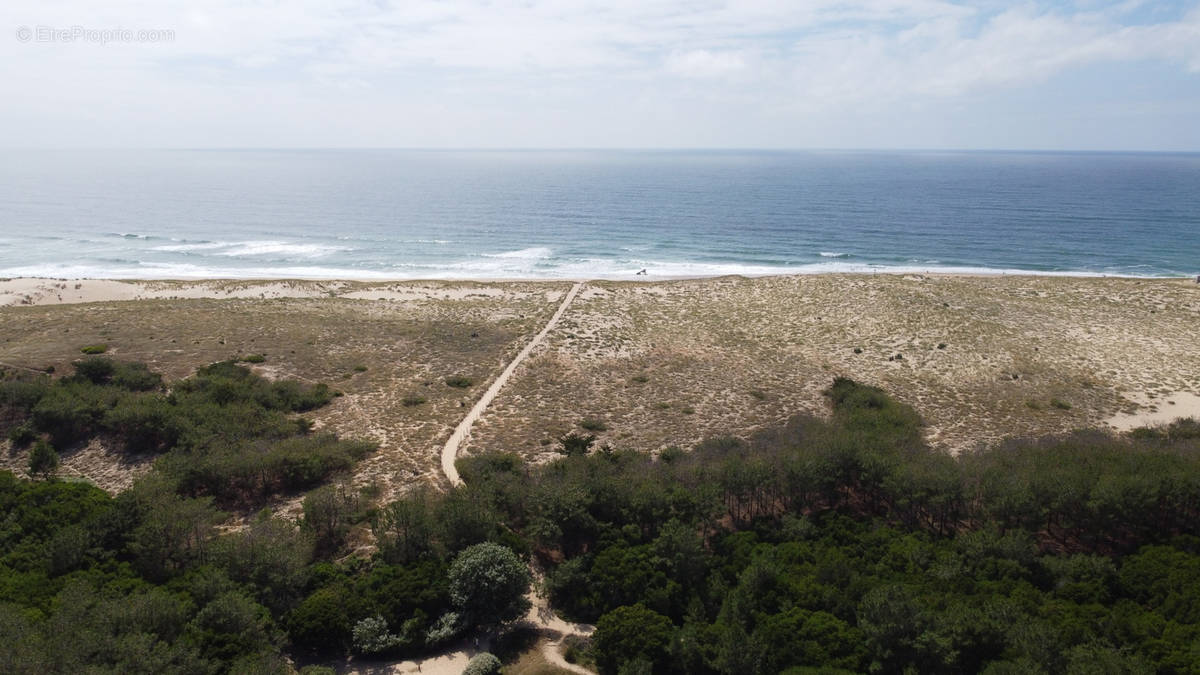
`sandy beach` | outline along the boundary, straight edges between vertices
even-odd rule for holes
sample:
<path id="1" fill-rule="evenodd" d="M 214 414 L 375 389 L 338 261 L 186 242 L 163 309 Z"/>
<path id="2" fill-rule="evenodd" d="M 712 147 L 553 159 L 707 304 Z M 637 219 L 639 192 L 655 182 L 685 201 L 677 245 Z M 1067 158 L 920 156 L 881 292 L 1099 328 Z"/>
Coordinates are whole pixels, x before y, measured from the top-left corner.
<path id="1" fill-rule="evenodd" d="M 647 282 L 586 281 L 560 319 L 479 415 L 460 451 L 509 450 L 538 462 L 554 456 L 553 439 L 588 422 L 603 443 L 647 450 L 690 445 L 711 434 L 747 434 L 798 413 L 825 414 L 821 391 L 838 375 L 883 387 L 921 412 L 931 444 L 956 453 L 1012 435 L 1041 435 L 1101 424 L 1119 430 L 1200 414 L 1200 286 L 1189 280 L 909 274 L 730 277 Z M 12 279 L 0 281 L 0 364 L 66 373 L 84 345 L 103 343 L 114 358 L 144 361 L 175 379 L 209 362 L 258 352 L 267 359 L 255 368 L 264 374 L 327 382 L 345 394 L 314 416 L 318 426 L 377 441 L 381 450 L 360 465 L 355 483 L 375 486 L 383 499 L 417 484 L 444 481 L 438 455 L 452 432 L 497 376 L 547 323 L 572 285 L 565 281 L 480 282 L 162 281 Z M 137 461 L 118 464 L 103 446 L 64 455 L 63 470 L 116 491 L 145 469 Z M 472 381 L 467 388 L 449 387 L 444 380 L 458 374 Z M 24 459 L 4 453 L 5 466 L 21 470 Z"/>

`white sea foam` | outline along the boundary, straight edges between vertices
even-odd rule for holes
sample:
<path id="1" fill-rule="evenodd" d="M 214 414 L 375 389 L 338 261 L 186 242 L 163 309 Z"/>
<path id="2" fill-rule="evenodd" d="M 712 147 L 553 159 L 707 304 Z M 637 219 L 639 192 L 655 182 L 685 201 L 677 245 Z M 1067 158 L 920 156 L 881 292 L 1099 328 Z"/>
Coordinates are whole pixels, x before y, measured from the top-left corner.
<path id="1" fill-rule="evenodd" d="M 242 268 L 207 266 L 178 263 L 142 263 L 128 266 L 108 266 L 81 264 L 47 264 L 8 268 L 0 271 L 0 276 L 75 279 L 183 279 L 191 280 L 212 279 L 287 279 L 387 280 L 407 278 L 406 276 L 384 271 L 314 266 L 294 266 L 259 268 Z"/>
<path id="2" fill-rule="evenodd" d="M 227 248 L 216 253 L 218 255 L 233 257 L 240 257 L 274 255 L 295 256 L 309 258 L 317 258 L 341 251 L 352 250 L 348 247 L 308 243 L 301 244 L 278 241 L 245 241 L 236 243 Z"/>
<path id="3" fill-rule="evenodd" d="M 838 252 L 820 252 L 819 255 L 826 258 L 841 258 L 850 257 L 850 253 Z"/>
<path id="4" fill-rule="evenodd" d="M 682 261 L 585 258 L 548 262 L 538 258 L 493 258 L 484 260 L 478 258 L 440 263 L 408 263 L 396 265 L 390 269 L 366 269 L 302 265 L 251 267 L 232 267 L 154 262 L 103 264 L 47 263 L 0 269 L 1 277 L 148 279 L 275 279 L 279 278 L 369 280 L 420 279 L 616 279 L 642 280 L 726 276 L 730 275 L 755 276 L 794 274 L 940 274 L 985 275 L 1029 275 L 1070 277 L 1133 276 L 1074 271 L 1055 272 L 958 266 L 914 265 L 877 265 L 841 262 L 825 262 L 792 266 L 782 266 Z M 645 275 L 636 274 L 643 269 L 647 270 Z"/>
<path id="5" fill-rule="evenodd" d="M 553 253 L 552 249 L 545 247 L 531 247 L 522 249 L 498 253 L 486 253 L 481 255 L 490 258 L 523 259 L 546 259 L 551 257 Z"/>
<path id="6" fill-rule="evenodd" d="M 198 242 L 194 243 L 175 244 L 155 246 L 151 250 L 167 252 L 184 252 L 225 248 L 235 245 L 229 242 Z"/>

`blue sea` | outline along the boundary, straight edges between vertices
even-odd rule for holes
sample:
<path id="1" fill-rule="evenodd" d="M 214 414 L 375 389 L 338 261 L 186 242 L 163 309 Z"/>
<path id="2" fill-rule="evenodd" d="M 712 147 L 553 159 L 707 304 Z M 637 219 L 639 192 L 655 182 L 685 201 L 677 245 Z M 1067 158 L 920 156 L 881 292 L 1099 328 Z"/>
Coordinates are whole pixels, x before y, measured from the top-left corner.
<path id="1" fill-rule="evenodd" d="M 735 274 L 940 271 L 1142 276 L 1176 276 L 1200 273 L 1200 154 L 956 152 L 553 151 L 307 150 L 0 151 L 0 276 L 139 278 L 651 278 Z"/>

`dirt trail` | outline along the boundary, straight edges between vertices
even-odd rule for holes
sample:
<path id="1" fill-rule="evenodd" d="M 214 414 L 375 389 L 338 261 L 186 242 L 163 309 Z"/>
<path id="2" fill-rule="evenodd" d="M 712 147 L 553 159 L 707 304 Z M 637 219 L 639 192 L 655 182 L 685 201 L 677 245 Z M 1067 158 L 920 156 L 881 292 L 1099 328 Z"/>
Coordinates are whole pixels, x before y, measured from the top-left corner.
<path id="1" fill-rule="evenodd" d="M 543 340 L 548 333 L 557 323 L 583 286 L 583 282 L 577 282 L 571 288 L 554 314 L 543 328 L 517 355 L 494 381 L 462 420 L 445 444 L 441 452 L 441 462 L 444 474 L 452 485 L 460 485 L 462 481 L 454 464 L 459 449 L 469 434 L 472 426 L 510 378 L 516 368 Z"/>
<path id="2" fill-rule="evenodd" d="M 532 590 L 528 597 L 531 602 L 531 609 L 525 620 L 536 627 L 544 637 L 540 644 L 540 650 L 548 662 L 561 669 L 582 675 L 594 675 L 593 671 L 567 661 L 560 650 L 567 636 L 589 637 L 594 630 L 594 626 L 586 624 L 578 624 L 565 621 L 557 616 L 549 606 L 547 599 Z"/>
<path id="3" fill-rule="evenodd" d="M 462 481 L 454 465 L 459 449 L 468 436 L 473 425 L 509 379 L 517 367 L 543 340 L 559 321 L 584 284 L 580 282 L 573 285 L 554 314 L 543 328 L 516 356 L 489 387 L 459 424 L 442 449 L 441 458 L 443 472 L 452 485 L 460 485 Z M 592 675 L 592 671 L 566 661 L 559 650 L 564 639 L 570 635 L 588 636 L 594 628 L 587 625 L 567 622 L 557 617 L 549 607 L 546 599 L 530 590 L 531 611 L 525 620 L 536 627 L 545 638 L 541 643 L 541 650 L 546 659 L 556 667 L 582 675 Z M 534 569 L 535 578 L 539 575 Z"/>

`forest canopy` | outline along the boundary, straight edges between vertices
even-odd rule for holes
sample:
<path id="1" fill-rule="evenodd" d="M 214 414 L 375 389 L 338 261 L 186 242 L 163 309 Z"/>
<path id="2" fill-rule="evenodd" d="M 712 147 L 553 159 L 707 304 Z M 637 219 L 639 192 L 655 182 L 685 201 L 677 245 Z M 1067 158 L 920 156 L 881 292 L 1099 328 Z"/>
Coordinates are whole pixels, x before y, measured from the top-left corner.
<path id="1" fill-rule="evenodd" d="M 327 403 L 334 393 L 319 385 L 265 380 L 235 363 L 218 363 L 169 386 L 147 368 L 94 356 L 80 361 L 74 374 L 59 379 L 10 377 L 0 383 L 0 424 L 15 448 L 42 444 L 60 454 L 93 437 L 132 453 L 157 455 L 153 471 L 115 498 L 90 485 L 55 478 L 53 465 L 31 480 L 0 474 L 0 672 L 291 673 L 285 654 L 305 660 L 412 656 L 427 653 L 475 631 L 504 632 L 522 612 L 523 564 L 542 568 L 553 607 L 568 618 L 597 624 L 595 638 L 572 654 L 606 673 L 928 672 L 933 673 L 1200 673 L 1200 425 L 1188 420 L 1119 437 L 1093 430 L 1056 438 L 1010 441 L 953 459 L 926 446 L 917 412 L 880 390 L 840 378 L 828 390 L 830 417 L 799 417 L 747 439 L 712 438 L 691 449 L 649 453 L 589 444 L 537 467 L 502 449 L 458 460 L 465 485 L 443 491 L 416 490 L 386 505 L 341 478 L 372 446 L 312 432 L 301 414 Z M 217 527 L 231 513 L 252 514 L 277 496 L 305 492 L 302 517 L 292 522 L 264 511 L 224 535 Z M 484 593 L 478 580 L 503 562 L 505 593 Z M 371 554 L 353 554 L 350 539 L 369 534 L 375 545 Z"/>

